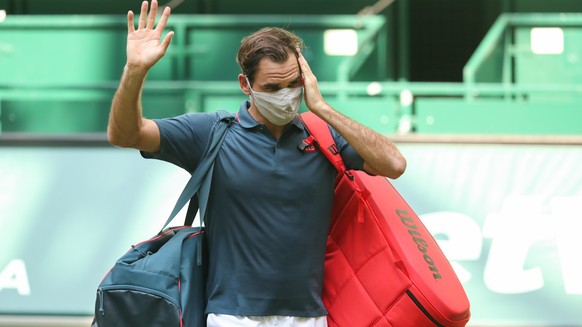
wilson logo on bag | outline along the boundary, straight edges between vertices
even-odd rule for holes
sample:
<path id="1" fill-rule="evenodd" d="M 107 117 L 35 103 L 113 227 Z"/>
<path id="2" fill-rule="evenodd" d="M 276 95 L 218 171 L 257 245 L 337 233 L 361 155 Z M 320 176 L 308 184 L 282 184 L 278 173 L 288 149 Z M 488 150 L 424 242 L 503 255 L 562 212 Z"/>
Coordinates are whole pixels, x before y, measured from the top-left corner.
<path id="1" fill-rule="evenodd" d="M 422 254 L 423 258 L 428 265 L 428 269 L 432 272 L 434 279 L 442 279 L 442 276 L 436 266 L 434 261 L 428 252 L 429 252 L 429 243 L 422 236 L 417 225 L 418 224 L 410 214 L 405 210 L 397 209 L 396 214 L 400 219 L 401 222 L 408 228 L 408 232 L 412 237 L 412 241 L 416 244 L 419 251 Z"/>

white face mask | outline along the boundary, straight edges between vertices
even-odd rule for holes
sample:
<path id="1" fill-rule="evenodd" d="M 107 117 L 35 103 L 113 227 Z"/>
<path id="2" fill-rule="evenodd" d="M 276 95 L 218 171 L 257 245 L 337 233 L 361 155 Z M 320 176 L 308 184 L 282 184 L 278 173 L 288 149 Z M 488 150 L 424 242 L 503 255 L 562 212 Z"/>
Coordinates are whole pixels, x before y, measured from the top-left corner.
<path id="1" fill-rule="evenodd" d="M 251 85 L 247 77 L 247 82 L 251 91 L 251 99 L 261 114 L 270 122 L 278 126 L 282 126 L 286 125 L 294 119 L 297 113 L 302 100 L 302 87 L 284 88 L 274 92 L 255 92 L 250 85 Z"/>

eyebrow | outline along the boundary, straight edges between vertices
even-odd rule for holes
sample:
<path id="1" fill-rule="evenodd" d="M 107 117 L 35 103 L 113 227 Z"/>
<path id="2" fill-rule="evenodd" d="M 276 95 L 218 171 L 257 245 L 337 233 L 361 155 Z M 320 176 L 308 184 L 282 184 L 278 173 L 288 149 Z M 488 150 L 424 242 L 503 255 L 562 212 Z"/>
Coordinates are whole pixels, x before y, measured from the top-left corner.
<path id="1" fill-rule="evenodd" d="M 267 83 L 262 85 L 262 88 L 270 90 L 278 90 L 282 88 L 281 84 L 275 83 Z M 290 87 L 297 84 L 301 79 L 301 74 L 298 74 L 297 78 L 290 82 L 287 87 Z"/>
<path id="2" fill-rule="evenodd" d="M 262 87 L 263 89 L 272 90 L 277 90 L 283 88 L 277 83 L 265 83 L 267 84 L 263 84 Z"/>
<path id="3" fill-rule="evenodd" d="M 301 77 L 301 73 L 299 73 L 297 77 L 297 78 L 290 82 L 289 87 L 293 85 L 297 85 L 296 84 L 301 81 L 302 75 Z"/>

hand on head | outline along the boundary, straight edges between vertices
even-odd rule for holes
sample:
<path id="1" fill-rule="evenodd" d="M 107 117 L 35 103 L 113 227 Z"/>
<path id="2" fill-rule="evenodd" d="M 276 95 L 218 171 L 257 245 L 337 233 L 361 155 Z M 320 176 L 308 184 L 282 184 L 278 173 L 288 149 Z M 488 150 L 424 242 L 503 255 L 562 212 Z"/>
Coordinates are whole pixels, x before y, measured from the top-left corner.
<path id="1" fill-rule="evenodd" d="M 327 107 L 328 107 L 320 92 L 317 79 L 311 70 L 307 62 L 303 56 L 299 48 L 296 49 L 298 56 L 298 61 L 301 71 L 303 82 L 305 103 L 309 110 L 317 114 L 319 112 Z"/>

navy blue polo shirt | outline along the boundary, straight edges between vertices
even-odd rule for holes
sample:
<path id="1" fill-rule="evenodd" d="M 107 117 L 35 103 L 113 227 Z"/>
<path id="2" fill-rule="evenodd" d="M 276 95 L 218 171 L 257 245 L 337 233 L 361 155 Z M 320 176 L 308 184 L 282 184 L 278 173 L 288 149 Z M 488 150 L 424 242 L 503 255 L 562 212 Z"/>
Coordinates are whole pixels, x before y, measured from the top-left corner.
<path id="1" fill-rule="evenodd" d="M 312 317 L 327 314 L 321 300 L 325 249 L 333 198 L 336 170 L 320 152 L 304 152 L 297 146 L 309 135 L 298 118 L 288 125 L 277 141 L 267 128 L 253 119 L 248 112 L 249 101 L 244 101 L 237 115 L 237 120 L 229 129 L 216 161 L 205 222 L 209 244 L 209 278 L 207 286 L 208 303 L 206 312 L 211 313 L 251 316 L 278 315 Z M 160 130 L 161 148 L 159 153 L 143 153 L 144 157 L 164 160 L 175 164 L 191 172 L 195 169 L 207 144 L 211 127 L 218 118 L 215 113 L 194 113 L 167 119 L 155 120 Z M 348 169 L 362 169 L 363 160 L 334 129 L 330 129 Z"/>

